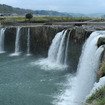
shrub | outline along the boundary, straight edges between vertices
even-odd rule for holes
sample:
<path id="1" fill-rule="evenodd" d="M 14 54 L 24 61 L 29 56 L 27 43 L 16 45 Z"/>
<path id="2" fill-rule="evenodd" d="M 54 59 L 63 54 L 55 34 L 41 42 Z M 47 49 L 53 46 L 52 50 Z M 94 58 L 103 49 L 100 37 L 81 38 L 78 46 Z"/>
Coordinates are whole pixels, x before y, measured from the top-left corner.
<path id="1" fill-rule="evenodd" d="M 105 100 L 101 101 L 104 97 L 105 99 L 105 87 L 103 87 L 101 88 L 96 90 L 96 92 L 92 94 L 93 95 L 89 97 L 86 101 L 88 103 L 90 103 L 95 100 L 99 102 L 100 101 L 101 102 L 105 101 Z"/>
<path id="2" fill-rule="evenodd" d="M 29 20 L 33 17 L 31 13 L 27 13 L 29 14 L 26 14 L 25 18 L 26 16 L 26 19 L 30 19 Z"/>

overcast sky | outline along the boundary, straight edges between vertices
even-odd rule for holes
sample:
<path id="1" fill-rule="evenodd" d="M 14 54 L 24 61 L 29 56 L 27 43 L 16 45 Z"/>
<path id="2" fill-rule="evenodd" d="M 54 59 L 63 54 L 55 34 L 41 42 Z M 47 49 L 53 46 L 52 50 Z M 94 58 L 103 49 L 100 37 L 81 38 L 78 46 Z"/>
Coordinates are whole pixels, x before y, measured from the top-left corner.
<path id="1" fill-rule="evenodd" d="M 16 7 L 28 9 L 37 10 L 53 10 L 61 12 L 77 13 L 105 13 L 105 0 L 0 0 L 0 4 L 5 4 L 10 5 Z"/>

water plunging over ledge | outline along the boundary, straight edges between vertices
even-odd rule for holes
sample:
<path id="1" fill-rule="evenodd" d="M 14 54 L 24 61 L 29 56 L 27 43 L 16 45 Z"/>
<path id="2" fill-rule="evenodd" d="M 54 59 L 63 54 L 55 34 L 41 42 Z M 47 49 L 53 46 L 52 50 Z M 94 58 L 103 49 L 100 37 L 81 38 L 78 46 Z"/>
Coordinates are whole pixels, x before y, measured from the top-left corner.
<path id="1" fill-rule="evenodd" d="M 5 52 L 4 49 L 4 42 L 5 32 L 6 28 L 1 28 L 0 31 L 0 53 L 4 53 Z"/>
<path id="2" fill-rule="evenodd" d="M 30 28 L 28 28 L 27 41 L 27 56 L 28 56 L 32 55 L 30 53 Z"/>
<path id="3" fill-rule="evenodd" d="M 41 65 L 41 68 L 48 69 L 53 69 L 57 68 L 58 69 L 62 69 L 67 68 L 67 57 L 68 53 L 69 39 L 70 34 L 71 33 L 67 34 L 67 30 L 63 30 L 63 31 L 56 34 L 49 49 L 48 53 L 48 57 L 44 59 L 38 60 L 40 61 L 35 62 L 36 65 Z"/>
<path id="4" fill-rule="evenodd" d="M 57 95 L 59 96 L 55 98 L 59 99 L 55 101 L 54 104 L 59 105 L 84 105 L 84 102 L 86 97 L 90 92 L 96 80 L 97 72 L 99 66 L 100 58 L 101 54 L 104 49 L 104 47 L 99 47 L 98 49 L 97 45 L 96 45 L 99 38 L 100 37 L 105 37 L 105 32 L 102 32 L 102 35 L 101 32 L 93 32 L 87 40 L 83 46 L 81 55 L 80 57 L 78 66 L 76 76 L 70 76 L 68 79 L 69 83 L 66 84 L 69 84 L 66 90 L 65 88 L 64 90 L 65 91 L 60 94 L 62 95 Z"/>
<path id="5" fill-rule="evenodd" d="M 21 52 L 20 51 L 20 36 L 21 34 L 20 33 L 21 27 L 17 27 L 16 37 L 15 44 L 15 51 L 12 55 L 11 53 L 10 56 L 19 56 Z"/>

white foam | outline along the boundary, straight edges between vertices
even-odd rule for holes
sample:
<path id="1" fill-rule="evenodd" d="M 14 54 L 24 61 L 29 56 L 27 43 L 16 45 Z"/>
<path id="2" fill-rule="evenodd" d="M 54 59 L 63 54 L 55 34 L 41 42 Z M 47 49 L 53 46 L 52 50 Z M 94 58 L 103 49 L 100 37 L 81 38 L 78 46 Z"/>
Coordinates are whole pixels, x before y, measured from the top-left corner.
<path id="1" fill-rule="evenodd" d="M 20 52 L 16 52 L 18 53 L 13 53 L 8 56 L 18 56 L 22 53 Z"/>
<path id="2" fill-rule="evenodd" d="M 46 58 L 47 59 L 39 59 L 38 61 L 34 62 L 32 62 L 32 65 L 37 65 L 41 67 L 41 69 L 48 70 L 53 70 L 51 69 L 56 70 L 60 70 L 58 69 L 63 70 L 68 67 L 66 66 L 68 65 L 62 65 L 58 64 L 55 62 L 48 61 L 50 60 Z"/>

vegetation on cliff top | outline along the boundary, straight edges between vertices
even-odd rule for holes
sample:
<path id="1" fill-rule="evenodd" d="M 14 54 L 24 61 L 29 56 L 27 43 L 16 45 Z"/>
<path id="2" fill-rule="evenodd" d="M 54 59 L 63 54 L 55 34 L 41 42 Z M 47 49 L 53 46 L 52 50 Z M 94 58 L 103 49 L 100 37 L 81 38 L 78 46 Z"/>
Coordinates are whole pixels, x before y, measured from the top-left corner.
<path id="1" fill-rule="evenodd" d="M 105 87 L 103 87 L 97 90 L 96 91 L 96 92 L 91 95 L 86 101 L 88 103 L 90 104 L 88 105 L 105 105 Z"/>
<path id="2" fill-rule="evenodd" d="M 82 22 L 87 21 L 92 19 L 90 18 L 86 18 L 82 17 L 84 18 L 80 17 L 82 18 L 76 17 L 70 17 L 56 16 L 57 17 L 53 16 L 34 16 L 30 21 L 30 23 L 38 23 L 51 22 Z M 0 23 L 16 22 L 21 23 L 25 23 L 29 22 L 28 19 L 25 18 L 25 16 L 15 17 L 10 16 L 8 17 L 1 17 L 0 19 Z"/>

